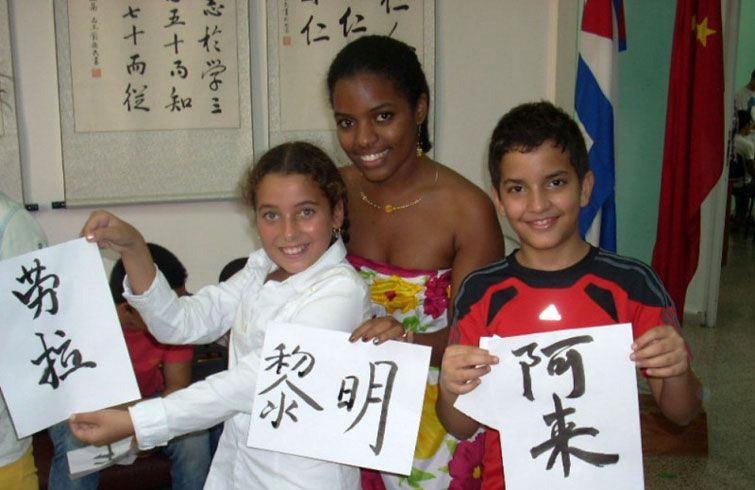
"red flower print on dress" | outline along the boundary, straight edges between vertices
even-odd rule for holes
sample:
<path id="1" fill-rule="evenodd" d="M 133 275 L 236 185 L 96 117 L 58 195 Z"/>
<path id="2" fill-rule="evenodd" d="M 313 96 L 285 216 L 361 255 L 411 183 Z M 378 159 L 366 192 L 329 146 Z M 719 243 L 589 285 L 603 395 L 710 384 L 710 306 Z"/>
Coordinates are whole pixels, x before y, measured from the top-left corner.
<path id="1" fill-rule="evenodd" d="M 423 312 L 428 315 L 437 318 L 446 312 L 449 302 L 451 278 L 451 271 L 449 270 L 439 276 L 435 276 L 429 279 L 426 284 L 425 297 Z"/>
<path id="2" fill-rule="evenodd" d="M 453 456 L 448 466 L 450 475 L 452 479 L 448 490 L 480 490 L 482 483 L 482 463 L 484 451 L 484 446 L 485 432 L 481 431 L 473 441 L 466 440 L 459 443 Z"/>

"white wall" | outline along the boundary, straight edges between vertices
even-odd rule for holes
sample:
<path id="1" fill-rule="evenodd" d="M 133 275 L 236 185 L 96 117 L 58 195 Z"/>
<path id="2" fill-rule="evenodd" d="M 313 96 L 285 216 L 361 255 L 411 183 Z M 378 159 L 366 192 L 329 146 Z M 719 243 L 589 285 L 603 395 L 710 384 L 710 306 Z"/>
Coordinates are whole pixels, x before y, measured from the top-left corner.
<path id="1" fill-rule="evenodd" d="M 437 0 L 436 5 L 436 97 L 435 158 L 452 167 L 488 191 L 484 167 L 487 140 L 498 118 L 512 106 L 527 100 L 550 99 L 570 108 L 570 100 L 557 100 L 574 90 L 564 90 L 564 84 L 574 84 L 571 64 L 563 61 L 574 57 L 575 17 L 572 7 L 578 0 L 531 0 L 524 2 L 513 0 Z M 18 114 L 25 201 L 40 204 L 40 210 L 35 214 L 53 244 L 77 237 L 91 208 L 52 210 L 50 203 L 65 200 L 59 122 L 52 0 L 9 0 L 13 38 L 14 68 L 18 91 Z M 114 212 L 140 229 L 148 240 L 162 244 L 175 252 L 189 269 L 189 288 L 193 290 L 216 279 L 221 268 L 230 259 L 248 254 L 258 243 L 246 212 L 234 202 L 193 202 L 187 203 L 130 205 L 111 208 Z M 255 146 L 264 147 L 264 116 L 255 116 Z M 252 16 L 263 14 L 262 0 L 253 0 Z M 263 89 L 252 94 L 257 107 L 264 107 Z M 254 64 L 253 81 L 265 80 L 264 74 L 254 72 L 261 64 Z M 106 256 L 107 265 L 112 265 L 113 255 Z M 256 18 L 252 26 L 265 25 Z"/>

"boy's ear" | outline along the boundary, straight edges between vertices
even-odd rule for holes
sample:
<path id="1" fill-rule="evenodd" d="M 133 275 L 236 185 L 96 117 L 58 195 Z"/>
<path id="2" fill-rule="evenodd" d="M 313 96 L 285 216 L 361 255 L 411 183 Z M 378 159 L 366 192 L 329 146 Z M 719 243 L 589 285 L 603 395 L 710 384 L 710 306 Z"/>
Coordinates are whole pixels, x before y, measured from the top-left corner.
<path id="1" fill-rule="evenodd" d="M 591 197 L 594 186 L 595 180 L 594 175 L 592 171 L 588 171 L 585 175 L 583 179 L 581 184 L 580 195 L 580 207 L 584 208 L 588 205 Z"/>
<path id="2" fill-rule="evenodd" d="M 500 198 L 499 190 L 493 185 L 491 192 L 492 197 L 497 211 L 501 214 L 502 217 L 506 217 L 506 211 L 504 206 Z"/>

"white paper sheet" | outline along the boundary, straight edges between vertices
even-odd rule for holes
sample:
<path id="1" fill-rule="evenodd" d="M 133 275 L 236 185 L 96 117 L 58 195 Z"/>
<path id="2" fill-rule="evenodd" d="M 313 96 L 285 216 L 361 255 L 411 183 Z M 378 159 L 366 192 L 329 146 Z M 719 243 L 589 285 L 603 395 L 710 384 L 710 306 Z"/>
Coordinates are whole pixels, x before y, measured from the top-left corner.
<path id="1" fill-rule="evenodd" d="M 536 488 L 595 489 L 640 489 L 644 486 L 636 377 L 634 365 L 629 358 L 632 340 L 631 324 L 622 324 L 502 338 L 488 338 L 480 345 L 501 358 L 499 363 L 485 376 L 477 389 L 458 398 L 455 407 L 468 415 L 500 432 L 507 490 Z M 549 355 L 541 350 L 566 339 L 573 339 L 574 344 Z M 597 454 L 618 458 L 615 463 L 605 461 L 601 467 L 587 462 Z M 580 362 L 585 376 L 582 384 L 576 376 Z M 557 359 L 572 359 L 571 368 L 567 362 L 560 370 Z M 513 352 L 532 345 L 530 352 L 517 356 Z M 528 369 L 531 381 L 527 392 L 524 374 Z M 557 404 L 561 405 L 560 417 L 555 408 Z M 546 444 L 539 453 L 537 447 Z M 590 435 L 579 431 L 590 430 Z M 552 467 L 547 469 L 551 457 Z"/>
<path id="2" fill-rule="evenodd" d="M 132 445 L 133 437 L 129 437 L 105 446 L 96 447 L 91 445 L 67 452 L 67 457 L 71 479 L 77 479 L 87 475 L 101 470 L 114 464 L 127 465 L 131 464 L 136 460 L 138 452 L 136 445 Z"/>
<path id="3" fill-rule="evenodd" d="M 68 418 L 72 413 L 96 410 L 138 399 L 140 395 L 97 245 L 78 239 L 0 262 L 0 309 L 4 326 L 0 331 L 0 385 L 18 436 L 24 437 Z"/>
<path id="4" fill-rule="evenodd" d="M 249 446 L 277 451 L 402 474 L 410 473 L 421 414 L 431 351 L 430 347 L 391 341 L 378 346 L 364 342 L 349 343 L 347 333 L 282 324 L 268 329 L 263 350 L 248 441 Z M 286 365 L 279 368 L 278 359 L 285 361 Z"/>

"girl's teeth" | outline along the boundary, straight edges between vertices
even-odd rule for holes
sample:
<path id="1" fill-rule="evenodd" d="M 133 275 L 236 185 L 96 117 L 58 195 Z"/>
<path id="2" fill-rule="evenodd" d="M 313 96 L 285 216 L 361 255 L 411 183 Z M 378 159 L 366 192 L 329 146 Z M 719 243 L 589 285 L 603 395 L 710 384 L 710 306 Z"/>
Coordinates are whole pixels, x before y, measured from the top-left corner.
<path id="1" fill-rule="evenodd" d="M 284 248 L 282 250 L 285 254 L 290 255 L 294 255 L 302 252 L 305 248 L 304 246 L 300 246 L 296 247 L 292 247 Z"/>

